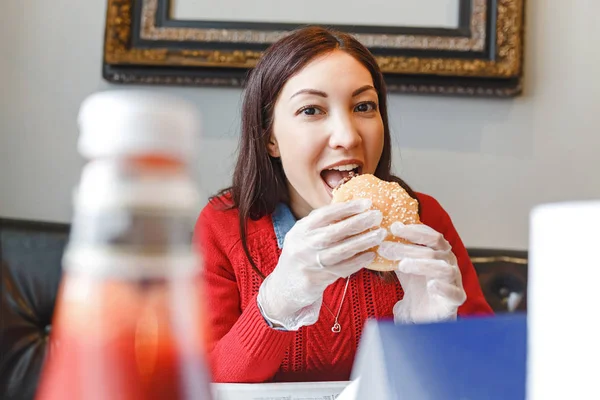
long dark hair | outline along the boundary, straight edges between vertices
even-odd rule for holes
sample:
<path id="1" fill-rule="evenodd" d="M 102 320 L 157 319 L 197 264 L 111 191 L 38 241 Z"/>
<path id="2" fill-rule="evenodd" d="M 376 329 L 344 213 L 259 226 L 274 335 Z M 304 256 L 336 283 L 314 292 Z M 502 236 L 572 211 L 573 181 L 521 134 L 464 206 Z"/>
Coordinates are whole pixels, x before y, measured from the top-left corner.
<path id="1" fill-rule="evenodd" d="M 272 132 L 274 106 L 281 90 L 286 82 L 312 60 L 319 56 L 335 50 L 341 50 L 352 56 L 369 70 L 372 77 L 374 86 L 378 94 L 379 106 L 384 128 L 384 147 L 374 175 L 383 180 L 397 182 L 415 199 L 415 193 L 403 180 L 391 174 L 391 141 L 387 111 L 387 92 L 383 76 L 376 61 L 367 48 L 349 34 L 315 26 L 298 29 L 281 39 L 268 48 L 248 77 L 243 99 L 241 132 L 238 159 L 234 170 L 232 186 L 223 190 L 210 200 L 220 199 L 225 207 L 238 209 L 241 238 L 244 251 L 254 271 L 260 276 L 264 278 L 251 257 L 247 244 L 247 219 L 256 220 L 273 213 L 278 203 L 283 202 L 288 203 L 289 197 L 286 179 L 281 162 L 268 154 L 267 145 Z M 223 202 L 223 194 L 230 200 Z"/>

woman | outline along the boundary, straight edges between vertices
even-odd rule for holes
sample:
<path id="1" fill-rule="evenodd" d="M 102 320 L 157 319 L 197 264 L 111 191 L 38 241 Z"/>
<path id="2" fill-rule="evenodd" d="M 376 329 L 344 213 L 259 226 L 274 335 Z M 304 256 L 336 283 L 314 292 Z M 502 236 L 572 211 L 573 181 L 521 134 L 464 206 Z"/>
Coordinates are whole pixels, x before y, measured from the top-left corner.
<path id="1" fill-rule="evenodd" d="M 397 323 L 451 320 L 458 316 L 492 313 L 480 290 L 475 271 L 449 216 L 433 197 L 413 192 L 403 181 L 391 174 L 391 148 L 386 105 L 386 88 L 376 61 L 366 48 L 350 36 L 313 26 L 295 31 L 270 47 L 249 76 L 244 94 L 241 141 L 232 187 L 211 200 L 202 212 L 196 225 L 195 242 L 204 257 L 206 294 L 212 336 L 209 349 L 214 382 L 239 382 L 348 380 L 364 323 L 367 318 L 394 318 Z M 387 233 L 380 227 L 381 213 L 369 209 L 369 200 L 330 205 L 332 188 L 350 171 L 373 174 L 382 179 L 399 182 L 420 204 L 421 226 L 393 225 L 392 233 L 419 245 L 382 242 Z M 379 246 L 380 255 L 399 262 L 396 273 L 377 273 L 364 268 L 376 255 L 370 249 Z"/>

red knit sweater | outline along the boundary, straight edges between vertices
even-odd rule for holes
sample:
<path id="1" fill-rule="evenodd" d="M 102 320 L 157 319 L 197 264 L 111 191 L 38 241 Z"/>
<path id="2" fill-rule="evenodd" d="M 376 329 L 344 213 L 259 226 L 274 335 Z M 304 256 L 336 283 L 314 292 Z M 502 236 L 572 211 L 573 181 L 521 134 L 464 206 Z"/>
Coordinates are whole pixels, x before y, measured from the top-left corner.
<path id="1" fill-rule="evenodd" d="M 339 318 L 342 329 L 340 333 L 332 333 L 331 328 L 335 319 L 326 308 L 322 307 L 319 319 L 314 325 L 303 327 L 296 332 L 279 331 L 269 327 L 259 311 L 256 300 L 258 290 L 262 280 L 251 268 L 242 247 L 236 209 L 224 211 L 217 201 L 207 205 L 201 214 L 196 225 L 194 242 L 204 256 L 204 277 L 209 325 L 212 329 L 209 350 L 213 382 L 326 381 L 348 380 L 366 318 L 393 318 L 393 306 L 404 294 L 397 279 L 387 282 L 371 271 L 363 269 L 352 276 Z M 460 267 L 467 300 L 459 309 L 459 316 L 493 313 L 482 294 L 476 274 L 465 248 L 448 215 L 435 199 L 427 195 L 417 194 L 422 208 L 421 220 L 445 236 L 452 246 Z M 255 221 L 248 221 L 248 244 L 250 252 L 259 270 L 266 276 L 275 268 L 280 254 L 271 216 Z M 336 313 L 344 290 L 346 279 L 340 279 L 325 290 L 323 302 Z"/>

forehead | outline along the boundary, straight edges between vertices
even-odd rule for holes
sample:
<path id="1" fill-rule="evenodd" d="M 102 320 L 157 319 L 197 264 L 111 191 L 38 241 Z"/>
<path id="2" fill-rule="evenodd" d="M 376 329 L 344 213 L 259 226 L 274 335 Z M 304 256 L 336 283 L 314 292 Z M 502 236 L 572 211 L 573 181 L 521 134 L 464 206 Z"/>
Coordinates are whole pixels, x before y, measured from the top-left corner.
<path id="1" fill-rule="evenodd" d="M 373 85 L 373 79 L 368 69 L 360 62 L 346 52 L 339 50 L 334 51 L 317 57 L 308 63 L 296 74 L 289 79 L 284 86 L 282 93 L 288 93 L 307 88 L 322 90 L 326 92 L 337 90 L 348 90 L 351 92 L 357 88 L 366 85 Z"/>

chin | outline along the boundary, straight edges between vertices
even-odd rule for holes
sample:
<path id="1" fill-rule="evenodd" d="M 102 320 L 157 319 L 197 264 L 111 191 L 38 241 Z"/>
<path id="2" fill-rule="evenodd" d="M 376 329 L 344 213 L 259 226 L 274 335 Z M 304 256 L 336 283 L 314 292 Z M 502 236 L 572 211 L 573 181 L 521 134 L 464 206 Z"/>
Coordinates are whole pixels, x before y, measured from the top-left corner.
<path id="1" fill-rule="evenodd" d="M 332 198 L 332 194 L 329 192 L 325 190 L 319 190 L 313 198 L 312 197 L 313 201 L 310 201 L 309 204 L 312 209 L 315 209 L 323 207 L 327 205 L 331 204 Z"/>

